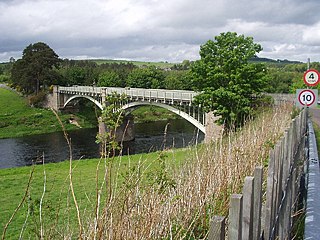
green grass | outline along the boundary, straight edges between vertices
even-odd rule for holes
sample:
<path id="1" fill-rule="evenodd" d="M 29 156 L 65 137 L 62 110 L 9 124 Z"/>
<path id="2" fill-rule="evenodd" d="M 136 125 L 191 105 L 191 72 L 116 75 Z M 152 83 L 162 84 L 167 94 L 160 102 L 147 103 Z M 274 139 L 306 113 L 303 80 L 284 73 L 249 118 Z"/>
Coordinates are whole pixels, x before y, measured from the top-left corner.
<path id="1" fill-rule="evenodd" d="M 76 212 L 70 192 L 68 175 L 69 171 L 69 161 L 57 163 L 51 163 L 43 165 L 35 165 L 34 171 L 30 187 L 30 195 L 15 216 L 7 231 L 6 239 L 18 239 L 21 230 L 28 211 L 28 203 L 31 210 L 24 236 L 32 235 L 39 230 L 39 205 L 44 185 L 44 169 L 46 174 L 46 189 L 43 201 L 43 208 L 44 222 L 46 226 L 46 231 L 53 227 L 57 215 L 59 215 L 58 224 L 54 227 L 62 229 L 67 223 L 74 227 L 77 223 L 76 218 Z M 99 159 L 92 159 L 90 160 L 80 160 L 72 162 L 73 170 L 73 183 L 76 196 L 83 219 L 92 214 L 96 203 L 96 184 L 98 175 L 98 187 L 102 184 L 104 172 L 104 160 L 101 161 L 99 172 L 97 169 Z M 32 167 L 19 167 L 21 168 L 3 169 L 0 170 L 0 190 L 1 194 L 0 203 L 0 213 L 1 211 L 0 226 L 1 232 L 15 210 L 23 198 L 25 193 Z M 133 176 L 139 164 L 141 170 L 145 172 L 145 176 L 152 176 L 159 168 L 159 152 L 147 154 L 140 154 L 129 156 L 117 157 L 113 160 L 114 178 L 119 186 L 127 183 L 128 178 Z M 171 169 L 183 162 L 187 155 L 193 154 L 188 150 L 171 150 L 166 153 L 166 162 Z M 146 184 L 150 179 L 142 179 Z M 116 179 L 114 173 L 118 174 Z"/>
<path id="2" fill-rule="evenodd" d="M 32 108 L 28 106 L 26 99 L 11 91 L 4 89 L 0 88 L 0 138 L 18 137 L 28 135 L 46 133 L 58 131 L 61 131 L 62 129 L 56 117 L 52 111 L 46 109 Z M 59 114 L 59 116 L 68 131 L 79 128 L 69 123 L 69 119 L 72 117 L 76 119 L 82 128 L 95 127 L 86 120 L 84 116 L 78 116 L 71 114 Z"/>

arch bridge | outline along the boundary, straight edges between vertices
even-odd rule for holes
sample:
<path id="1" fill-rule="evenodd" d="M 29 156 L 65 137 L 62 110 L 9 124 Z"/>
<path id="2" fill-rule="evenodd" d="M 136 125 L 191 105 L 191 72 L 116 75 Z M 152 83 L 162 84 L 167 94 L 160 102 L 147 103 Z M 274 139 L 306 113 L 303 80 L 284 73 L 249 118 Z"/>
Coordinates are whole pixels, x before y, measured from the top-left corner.
<path id="1" fill-rule="evenodd" d="M 193 91 L 181 90 L 150 89 L 134 88 L 101 87 L 89 86 L 74 86 L 70 87 L 54 86 L 53 94 L 52 107 L 57 110 L 60 110 L 82 98 L 85 98 L 91 101 L 102 110 L 103 110 L 106 105 L 106 97 L 112 93 L 123 94 L 126 96 L 125 101 L 122 102 L 120 106 L 126 112 L 130 112 L 139 106 L 148 105 L 152 105 L 164 108 L 180 116 L 188 121 L 204 133 L 206 140 L 212 133 L 212 128 L 216 130 L 217 126 L 214 124 L 213 113 L 204 113 L 201 106 L 195 106 L 193 103 L 194 99 L 199 93 Z"/>

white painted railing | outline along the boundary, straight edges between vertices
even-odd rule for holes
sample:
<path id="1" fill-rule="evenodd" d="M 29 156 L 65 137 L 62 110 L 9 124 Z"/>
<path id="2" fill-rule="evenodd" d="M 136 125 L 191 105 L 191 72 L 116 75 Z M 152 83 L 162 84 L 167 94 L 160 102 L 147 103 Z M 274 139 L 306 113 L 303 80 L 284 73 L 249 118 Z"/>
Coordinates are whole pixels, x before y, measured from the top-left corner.
<path id="1" fill-rule="evenodd" d="M 154 89 L 132 88 L 103 87 L 81 86 L 63 87 L 59 86 L 59 93 L 65 93 L 93 95 L 101 95 L 105 92 L 105 95 L 111 94 L 113 92 L 120 94 L 125 94 L 129 98 L 133 100 L 152 101 L 169 102 L 169 101 L 173 102 L 190 103 L 193 101 L 195 96 L 199 94 L 199 93 L 193 91 L 183 90 L 176 90 Z"/>

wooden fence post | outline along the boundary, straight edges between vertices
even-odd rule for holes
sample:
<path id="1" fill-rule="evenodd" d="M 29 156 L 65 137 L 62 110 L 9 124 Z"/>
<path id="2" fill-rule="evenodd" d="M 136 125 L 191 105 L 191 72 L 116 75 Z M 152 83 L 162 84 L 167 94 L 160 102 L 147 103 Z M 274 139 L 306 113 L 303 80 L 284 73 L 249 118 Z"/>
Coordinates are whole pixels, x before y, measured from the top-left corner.
<path id="1" fill-rule="evenodd" d="M 263 168 L 264 167 L 260 166 L 255 168 L 254 175 L 254 193 L 253 216 L 253 239 L 256 240 L 260 239 L 261 229 L 261 218 L 262 198 L 262 193 L 263 173 Z"/>
<path id="2" fill-rule="evenodd" d="M 288 159 L 288 152 L 287 148 L 288 140 L 288 130 L 286 130 L 284 136 L 281 146 L 283 150 L 282 162 L 282 176 L 283 174 L 281 186 L 282 192 L 281 196 L 285 193 L 285 198 L 279 213 L 279 238 L 281 239 L 285 239 L 286 234 L 288 225 L 286 227 L 287 222 L 286 220 L 290 217 L 286 213 L 288 201 L 289 195 L 288 197 L 288 192 L 284 193 L 286 191 L 289 191 L 288 186 L 286 190 L 286 186 L 287 178 L 291 177 L 289 172 L 290 168 L 290 159 Z"/>
<path id="3" fill-rule="evenodd" d="M 274 180 L 274 190 L 273 199 L 274 203 L 272 211 L 273 211 L 273 218 L 271 224 L 271 233 L 273 233 L 273 236 L 277 235 L 278 229 L 278 225 L 276 221 L 277 219 L 278 214 L 278 210 L 280 205 L 282 194 L 282 156 L 281 158 L 282 152 L 282 140 L 283 139 L 279 140 L 275 147 L 275 160 L 274 177 L 273 182 Z"/>
<path id="4" fill-rule="evenodd" d="M 253 204 L 254 194 L 253 190 L 254 184 L 254 177 L 246 177 L 244 182 L 243 193 L 243 216 L 242 235 L 242 239 L 253 239 Z"/>
<path id="5" fill-rule="evenodd" d="M 225 240 L 225 217 L 219 216 L 214 216 L 211 221 L 210 226 L 210 227 L 207 240 Z"/>
<path id="6" fill-rule="evenodd" d="M 275 170 L 275 160 L 274 155 L 275 153 L 273 148 L 270 152 L 270 157 L 268 169 L 267 183 L 266 196 L 265 216 L 265 220 L 264 233 L 265 239 L 269 239 L 270 234 L 272 229 L 272 225 L 274 216 L 273 214 L 274 202 L 275 186 L 274 182 Z"/>
<path id="7" fill-rule="evenodd" d="M 228 236 L 228 240 L 241 240 L 242 234 L 242 224 L 243 198 L 242 194 L 232 194 L 231 197 L 230 201 L 229 216 Z"/>

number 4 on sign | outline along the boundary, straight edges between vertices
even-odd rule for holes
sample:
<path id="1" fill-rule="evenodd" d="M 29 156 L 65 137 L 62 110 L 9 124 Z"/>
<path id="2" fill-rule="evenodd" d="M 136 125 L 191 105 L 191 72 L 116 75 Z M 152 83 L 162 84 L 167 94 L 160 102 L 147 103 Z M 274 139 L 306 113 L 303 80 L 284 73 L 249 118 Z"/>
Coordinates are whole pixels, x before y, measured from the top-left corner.
<path id="1" fill-rule="evenodd" d="M 307 86 L 316 86 L 319 82 L 320 78 L 320 74 L 317 70 L 313 69 L 309 69 L 311 70 L 306 71 L 304 75 L 304 81 Z"/>

